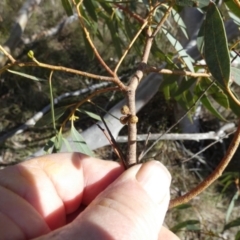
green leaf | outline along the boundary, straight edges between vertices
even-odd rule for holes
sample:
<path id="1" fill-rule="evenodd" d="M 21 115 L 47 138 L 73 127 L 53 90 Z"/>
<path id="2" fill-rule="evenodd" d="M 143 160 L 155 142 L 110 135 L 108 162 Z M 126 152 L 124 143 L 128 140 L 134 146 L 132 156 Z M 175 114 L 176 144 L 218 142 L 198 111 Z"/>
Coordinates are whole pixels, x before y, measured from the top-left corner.
<path id="1" fill-rule="evenodd" d="M 197 81 L 196 78 L 192 78 L 188 79 L 186 76 L 185 78 L 183 78 L 176 92 L 175 91 L 175 96 L 177 96 L 183 94 L 183 92 L 188 91 L 190 91 L 190 87 Z"/>
<path id="2" fill-rule="evenodd" d="M 176 232 L 182 229 L 183 228 L 185 228 L 189 230 L 198 229 L 199 229 L 199 226 L 195 226 L 201 223 L 197 220 L 186 220 L 188 221 L 184 221 L 176 225 L 172 228 L 170 230 L 174 232 Z"/>
<path id="3" fill-rule="evenodd" d="M 192 64 L 193 60 L 192 59 L 187 53 L 184 49 L 181 44 L 177 39 L 173 37 L 169 31 L 163 28 L 162 29 L 162 30 L 167 38 L 168 38 L 169 41 L 176 50 L 183 60 L 188 68 L 191 72 L 194 72 L 194 69 Z"/>
<path id="4" fill-rule="evenodd" d="M 75 152 L 76 151 L 86 154 L 90 156 L 94 156 L 94 154 L 90 148 L 87 145 L 81 134 L 75 129 L 73 122 L 72 121 L 71 127 L 70 136 L 69 136 L 73 142 L 71 143 L 73 148 Z"/>
<path id="5" fill-rule="evenodd" d="M 231 77 L 233 78 L 231 78 L 236 84 L 240 86 L 240 69 L 235 67 L 231 67 Z"/>
<path id="6" fill-rule="evenodd" d="M 205 23 L 205 19 L 202 24 L 198 33 L 197 40 L 197 45 L 198 49 L 201 54 L 204 54 L 204 33 Z"/>
<path id="7" fill-rule="evenodd" d="M 64 8 L 67 15 L 69 16 L 73 15 L 73 12 L 72 7 L 69 1 L 70 0 L 60 0 L 62 1 L 62 5 Z"/>
<path id="8" fill-rule="evenodd" d="M 240 217 L 239 217 L 234 220 L 230 222 L 224 226 L 224 230 L 231 229 L 229 228 L 240 226 Z"/>
<path id="9" fill-rule="evenodd" d="M 35 81 L 46 81 L 46 79 L 38 78 L 38 77 L 23 73 L 11 70 L 8 69 L 7 71 L 14 74 L 27 78 Z"/>
<path id="10" fill-rule="evenodd" d="M 47 113 L 36 123 L 35 127 L 40 127 L 51 124 L 52 122 L 52 115 L 51 111 Z M 64 106 L 66 107 L 62 107 L 56 108 L 54 109 L 55 121 L 59 119 L 64 113 L 68 107 Z"/>
<path id="11" fill-rule="evenodd" d="M 208 5 L 210 1 L 211 0 L 176 0 L 176 5 L 180 6 L 189 7 L 195 7 L 202 8 Z"/>
<path id="12" fill-rule="evenodd" d="M 174 209 L 183 210 L 189 208 L 193 207 L 191 206 L 193 205 L 186 203 L 188 204 L 182 204 L 174 208 Z"/>
<path id="13" fill-rule="evenodd" d="M 205 46 L 204 53 L 206 62 L 210 71 L 212 75 L 222 86 L 226 86 L 228 84 L 230 75 L 230 58 L 228 50 L 227 40 L 225 30 L 224 24 L 220 13 L 218 9 L 215 4 L 211 2 L 208 7 L 206 15 L 206 18 L 204 26 L 204 42 Z"/>
<path id="14" fill-rule="evenodd" d="M 229 108 L 229 101 L 228 97 L 220 87 L 214 83 L 211 87 L 207 92 L 207 94 L 211 96 L 217 103 L 227 109 Z M 199 86 L 200 86 L 201 90 L 203 91 L 208 88 L 208 86 L 213 82 L 210 79 L 206 78 L 202 78 Z"/>
<path id="15" fill-rule="evenodd" d="M 178 27 L 180 28 L 187 39 L 188 39 L 188 36 L 186 30 L 187 28 L 181 17 L 175 9 L 172 9 L 171 14 Z"/>
<path id="16" fill-rule="evenodd" d="M 93 0 L 84 0 L 83 2 L 84 6 L 92 19 L 96 22 L 98 21 L 98 19 L 96 13 L 96 7 L 92 1 Z"/>
<path id="17" fill-rule="evenodd" d="M 226 222 L 228 222 L 231 214 L 235 205 L 235 203 L 238 199 L 239 195 L 239 193 L 237 190 L 231 201 L 228 207 L 225 219 Z"/>
<path id="18" fill-rule="evenodd" d="M 235 236 L 235 240 L 240 240 L 240 232 L 239 230 Z"/>
<path id="19" fill-rule="evenodd" d="M 229 16 L 235 21 L 236 20 L 234 16 L 233 15 L 237 16 L 238 20 L 237 18 L 237 23 L 239 23 L 240 14 L 240 10 L 238 6 L 235 4 L 233 0 L 225 0 L 224 2 L 228 11 Z"/>
<path id="20" fill-rule="evenodd" d="M 98 117 L 100 116 L 96 114 L 82 109 L 78 109 L 76 110 L 84 114 L 85 114 L 94 119 L 100 121 L 102 121 L 100 117 Z"/>
<path id="21" fill-rule="evenodd" d="M 56 135 L 56 136 L 54 140 L 54 145 L 52 151 L 52 153 L 56 153 L 60 152 L 60 151 L 62 147 L 63 138 L 62 133 L 60 130 Z"/>
<path id="22" fill-rule="evenodd" d="M 46 153 L 51 153 L 50 149 L 51 150 L 53 148 L 56 136 L 52 137 L 45 145 L 44 148 L 43 148 Z"/>
<path id="23" fill-rule="evenodd" d="M 215 108 L 212 104 L 208 97 L 205 93 L 200 100 L 206 109 L 208 109 L 212 114 L 218 118 L 223 121 L 227 121 L 226 120 Z M 204 91 L 202 91 L 201 87 L 200 89 L 200 84 L 198 84 L 195 89 L 195 94 L 199 97 L 201 96 Z"/>

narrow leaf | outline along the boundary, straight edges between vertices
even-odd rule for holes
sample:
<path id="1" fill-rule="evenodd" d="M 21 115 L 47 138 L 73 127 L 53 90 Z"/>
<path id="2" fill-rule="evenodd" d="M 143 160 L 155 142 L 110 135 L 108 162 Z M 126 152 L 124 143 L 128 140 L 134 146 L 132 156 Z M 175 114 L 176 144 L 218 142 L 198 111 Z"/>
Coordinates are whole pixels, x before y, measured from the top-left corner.
<path id="1" fill-rule="evenodd" d="M 73 15 L 73 12 L 72 7 L 69 1 L 70 0 L 60 0 L 62 1 L 62 5 L 64 8 L 67 15 L 69 16 Z"/>
<path id="2" fill-rule="evenodd" d="M 239 196 L 239 192 L 237 190 L 231 201 L 228 207 L 225 219 L 226 223 L 228 222 L 231 214 L 235 205 L 235 203 L 237 200 Z"/>
<path id="3" fill-rule="evenodd" d="M 192 59 L 187 53 L 184 49 L 180 42 L 175 38 L 171 35 L 169 31 L 163 28 L 162 29 L 162 30 L 167 38 L 168 38 L 169 41 L 176 50 L 183 60 L 188 68 L 191 72 L 194 72 L 193 63 L 192 65 L 193 60 Z"/>
<path id="4" fill-rule="evenodd" d="M 71 147 L 75 150 L 73 151 L 78 151 L 82 153 L 86 154 L 90 156 L 94 156 L 94 153 L 92 151 L 87 145 L 81 134 L 76 130 L 73 124 L 73 122 L 72 122 L 70 134 L 70 138 L 72 139 L 74 146 Z"/>
<path id="5" fill-rule="evenodd" d="M 7 71 L 20 76 L 30 79 L 36 81 L 46 81 L 46 79 L 38 78 L 38 77 L 23 73 L 11 70 L 8 69 Z"/>
<path id="6" fill-rule="evenodd" d="M 183 228 L 188 228 L 186 229 L 192 228 L 192 225 L 195 225 L 201 223 L 197 220 L 189 220 L 182 222 L 176 225 L 172 228 L 171 227 L 171 231 L 176 232 L 182 229 Z"/>
<path id="7" fill-rule="evenodd" d="M 176 5 L 186 7 L 195 7 L 202 8 L 208 5 L 210 1 L 211 0 L 176 0 Z"/>
<path id="8" fill-rule="evenodd" d="M 91 18 L 96 22 L 98 21 L 98 19 L 96 13 L 96 8 L 93 3 L 92 0 L 87 0 L 83 1 L 84 6 L 86 9 Z"/>
<path id="9" fill-rule="evenodd" d="M 208 66 L 209 70 L 214 78 L 223 86 L 227 85 L 229 80 L 230 74 L 230 58 L 228 50 L 227 40 L 225 30 L 224 24 L 220 13 L 218 9 L 215 4 L 211 2 L 208 7 L 206 15 L 206 18 L 204 26 L 204 38 L 205 46 L 204 53 L 206 62 Z"/>
<path id="10" fill-rule="evenodd" d="M 96 120 L 101 121 L 101 117 L 100 119 L 99 115 L 96 114 L 82 109 L 77 109 L 77 111 L 78 111 L 89 116 L 90 117 Z"/>
<path id="11" fill-rule="evenodd" d="M 234 220 L 230 222 L 224 226 L 224 230 L 231 229 L 229 228 L 240 226 L 240 217 L 239 217 Z"/>

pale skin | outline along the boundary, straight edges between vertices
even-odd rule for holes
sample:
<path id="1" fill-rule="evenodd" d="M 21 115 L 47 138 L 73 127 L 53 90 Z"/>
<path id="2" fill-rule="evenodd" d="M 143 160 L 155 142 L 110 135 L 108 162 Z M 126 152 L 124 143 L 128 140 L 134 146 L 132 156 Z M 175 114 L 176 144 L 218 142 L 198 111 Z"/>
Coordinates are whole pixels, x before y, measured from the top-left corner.
<path id="1" fill-rule="evenodd" d="M 79 153 L 60 153 L 36 158 L 4 169 L 0 171 L 0 240 L 53 239 L 58 240 L 62 239 L 107 240 L 135 240 L 153 240 L 157 239 L 168 240 L 178 240 L 177 236 L 162 226 L 168 206 L 170 197 L 169 189 L 171 177 L 168 171 L 161 163 L 154 161 L 134 166 L 126 171 L 118 163 L 89 157 Z"/>

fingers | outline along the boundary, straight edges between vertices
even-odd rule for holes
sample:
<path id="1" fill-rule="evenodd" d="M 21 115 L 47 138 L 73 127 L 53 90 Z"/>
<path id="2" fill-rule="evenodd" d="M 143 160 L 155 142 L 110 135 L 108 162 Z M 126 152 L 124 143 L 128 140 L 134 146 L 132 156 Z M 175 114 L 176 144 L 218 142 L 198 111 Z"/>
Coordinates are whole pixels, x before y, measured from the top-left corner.
<path id="1" fill-rule="evenodd" d="M 72 154 L 68 153 L 62 154 L 58 154 L 48 155 L 30 160 L 14 166 L 2 170 L 0 176 L 0 185 L 7 188 L 24 199 L 31 204 L 44 219 L 52 230 L 62 226 L 66 223 L 66 214 L 72 213 L 74 211 L 79 207 L 81 203 L 87 205 L 104 189 L 122 173 L 123 169 L 119 164 L 111 161 L 105 161 L 89 157 L 85 155 L 76 153 Z"/>
<path id="2" fill-rule="evenodd" d="M 169 189 L 171 178 L 168 172 L 164 166 L 158 162 L 154 161 L 132 167 L 126 171 L 93 200 L 91 204 L 70 224 L 63 228 L 55 231 L 51 234 L 47 235 L 48 239 L 55 237 L 65 239 L 99 239 L 97 240 L 106 239 L 157 239 L 161 234 L 162 224 L 168 207 L 170 196 Z M 167 231 L 165 231 L 163 236 L 167 236 Z"/>

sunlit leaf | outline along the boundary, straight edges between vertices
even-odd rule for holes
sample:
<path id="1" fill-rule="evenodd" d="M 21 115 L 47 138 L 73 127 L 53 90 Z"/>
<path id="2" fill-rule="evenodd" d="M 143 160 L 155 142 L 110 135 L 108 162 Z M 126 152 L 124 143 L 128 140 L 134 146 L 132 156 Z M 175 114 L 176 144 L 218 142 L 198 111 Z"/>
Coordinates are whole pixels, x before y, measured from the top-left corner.
<path id="1" fill-rule="evenodd" d="M 228 222 L 231 214 L 235 205 L 235 203 L 238 199 L 239 197 L 239 193 L 237 190 L 236 192 L 232 199 L 231 200 L 231 201 L 228 207 L 225 219 L 226 223 Z"/>
<path id="2" fill-rule="evenodd" d="M 184 49 L 183 47 L 177 39 L 173 37 L 171 33 L 167 30 L 163 28 L 162 29 L 162 30 L 167 38 L 168 38 L 169 41 L 176 50 L 177 52 L 181 57 L 190 71 L 193 72 L 194 72 L 193 63 L 192 65 L 193 60 L 192 59 L 187 53 Z"/>
<path id="3" fill-rule="evenodd" d="M 77 111 L 78 111 L 89 116 L 90 117 L 98 121 L 101 121 L 101 117 L 100 119 L 99 115 L 96 114 L 82 109 L 77 109 Z"/>
<path id="4" fill-rule="evenodd" d="M 56 135 L 55 139 L 54 140 L 54 145 L 51 153 L 56 153 L 60 152 L 60 151 L 62 147 L 63 139 L 62 133 L 60 130 Z"/>
<path id="5" fill-rule="evenodd" d="M 227 85 L 229 80 L 230 74 L 230 58 L 228 50 L 227 40 L 225 30 L 224 24 L 220 13 L 218 9 L 215 4 L 211 2 L 208 7 L 206 15 L 206 19 L 204 25 L 204 45 L 205 43 L 204 51 L 205 59 L 208 66 L 209 70 L 214 78 L 223 86 Z"/>
<path id="6" fill-rule="evenodd" d="M 90 156 L 94 156 L 94 154 L 90 148 L 87 145 L 84 139 L 81 134 L 77 131 L 72 122 L 71 127 L 70 136 L 68 137 L 72 140 L 71 145 L 75 152 L 76 151 L 86 154 Z"/>
<path id="7" fill-rule="evenodd" d="M 188 36 L 186 30 L 186 26 L 181 17 L 177 11 L 174 10 L 176 9 L 172 9 L 171 14 L 174 20 L 177 25 L 182 31 L 186 38 L 188 39 Z"/>
<path id="8" fill-rule="evenodd" d="M 60 0 L 62 1 L 62 5 L 64 8 L 67 15 L 69 16 L 73 15 L 73 12 L 72 7 L 69 1 L 70 0 Z"/>
<path id="9" fill-rule="evenodd" d="M 180 6 L 189 7 L 195 7 L 202 8 L 208 5 L 210 1 L 211 0 L 176 0 L 176 4 Z"/>
<path id="10" fill-rule="evenodd" d="M 46 79 L 38 78 L 38 77 L 23 73 L 11 70 L 8 69 L 7 71 L 9 72 L 23 77 L 26 78 L 36 81 L 46 81 Z"/>

